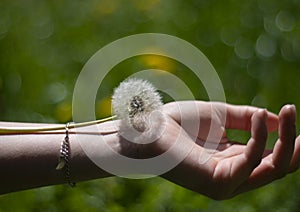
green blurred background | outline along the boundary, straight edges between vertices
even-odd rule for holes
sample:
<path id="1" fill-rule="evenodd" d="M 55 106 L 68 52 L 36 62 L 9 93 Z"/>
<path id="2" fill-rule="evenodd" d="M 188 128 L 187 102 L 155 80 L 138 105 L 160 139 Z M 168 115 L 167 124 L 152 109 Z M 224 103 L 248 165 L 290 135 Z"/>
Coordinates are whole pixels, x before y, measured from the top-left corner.
<path id="1" fill-rule="evenodd" d="M 74 0 L 53 1 L 39 0 L 0 0 L 0 120 L 9 121 L 62 123 L 72 120 L 72 93 L 77 78 L 83 66 L 92 55 L 103 46 L 115 40 L 132 34 L 150 32 L 170 34 L 186 40 L 200 49 L 209 59 L 216 69 L 225 89 L 227 102 L 235 104 L 248 104 L 267 108 L 277 114 L 283 104 L 293 103 L 300 109 L 300 86 L 298 82 L 300 59 L 300 0 L 250 0 L 246 1 L 196 0 L 88 0 L 84 1 Z M 217 211 L 261 211 L 265 210 L 288 211 L 296 211 L 300 206 L 300 174 L 298 172 L 262 188 L 225 201 L 215 201 L 158 178 L 139 180 L 131 180 L 119 178 L 104 179 L 80 183 L 74 190 L 62 185 L 14 193 L 0 196 L 0 211 Z M 110 115 L 110 98 L 114 87 L 125 77 L 137 71 L 152 68 L 160 68 L 178 76 L 187 83 L 197 99 L 208 100 L 205 90 L 184 65 L 166 58 L 150 55 L 132 58 L 117 65 L 99 89 L 95 112 L 99 118 Z M 248 133 L 238 133 L 233 131 L 229 133 L 233 140 L 247 140 Z M 276 135 L 272 134 L 269 139 L 269 148 L 274 142 Z M 1 170 L 1 174 L 5 174 L 5 170 Z M 170 100 L 165 96 L 165 102 Z"/>

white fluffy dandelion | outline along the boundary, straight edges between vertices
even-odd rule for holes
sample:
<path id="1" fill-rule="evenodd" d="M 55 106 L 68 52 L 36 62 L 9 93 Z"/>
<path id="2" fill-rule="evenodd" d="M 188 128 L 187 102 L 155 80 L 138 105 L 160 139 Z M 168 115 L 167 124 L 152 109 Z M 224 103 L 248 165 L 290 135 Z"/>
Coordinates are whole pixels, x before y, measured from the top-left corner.
<path id="1" fill-rule="evenodd" d="M 130 126 L 134 127 L 138 131 L 142 132 L 146 131 L 149 127 L 149 121 L 151 113 L 155 111 L 159 110 L 162 105 L 161 97 L 153 85 L 147 81 L 141 79 L 131 78 L 123 82 L 114 90 L 114 94 L 112 98 L 112 104 L 114 112 L 126 127 Z"/>

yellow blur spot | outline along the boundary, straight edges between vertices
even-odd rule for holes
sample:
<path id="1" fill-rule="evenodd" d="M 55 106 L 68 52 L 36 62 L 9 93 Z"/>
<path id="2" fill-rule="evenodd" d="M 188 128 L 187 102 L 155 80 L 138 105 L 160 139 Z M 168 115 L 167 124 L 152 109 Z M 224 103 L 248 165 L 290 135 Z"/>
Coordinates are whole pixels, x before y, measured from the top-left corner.
<path id="1" fill-rule="evenodd" d="M 111 14 L 116 11 L 119 5 L 118 1 L 116 0 L 102 0 L 100 1 L 99 1 L 95 7 L 95 13 L 99 15 L 107 15 Z"/>
<path id="2" fill-rule="evenodd" d="M 97 118 L 100 118 L 107 117 L 111 116 L 112 113 L 110 112 L 112 111 L 111 106 L 111 99 L 112 98 L 108 97 L 97 101 L 96 106 L 96 114 Z"/>
<path id="3" fill-rule="evenodd" d="M 57 106 L 55 112 L 55 118 L 60 122 L 67 122 L 71 120 L 72 118 L 72 105 L 69 103 L 68 103 L 64 102 L 66 103 L 62 103 Z"/>
<path id="4" fill-rule="evenodd" d="M 175 62 L 168 58 L 162 56 L 154 55 L 147 55 L 141 57 L 140 60 L 142 63 L 144 65 L 150 68 L 157 69 L 158 71 L 156 72 L 159 72 L 159 70 L 175 73 L 173 72 L 176 72 L 176 68 L 177 66 Z"/>

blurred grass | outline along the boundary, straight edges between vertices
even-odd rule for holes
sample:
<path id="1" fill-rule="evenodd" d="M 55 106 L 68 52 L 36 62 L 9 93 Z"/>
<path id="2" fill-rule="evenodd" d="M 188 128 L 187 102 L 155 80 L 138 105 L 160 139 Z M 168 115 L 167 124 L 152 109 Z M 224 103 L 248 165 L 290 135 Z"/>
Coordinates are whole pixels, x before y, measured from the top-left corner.
<path id="1" fill-rule="evenodd" d="M 0 120 L 38 122 L 65 122 L 71 119 L 72 92 L 77 78 L 83 66 L 96 51 L 108 43 L 128 35 L 147 32 L 166 33 L 185 39 L 200 49 L 208 57 L 218 73 L 225 89 L 227 101 L 234 104 L 248 104 L 267 108 L 276 113 L 280 110 L 281 106 L 287 103 L 293 103 L 300 109 L 299 81 L 300 53 L 300 0 L 251 0 L 247 1 L 193 0 L 129 0 L 86 0 L 40 1 L 36 0 L 20 1 L 0 0 Z M 0 211 L 159 211 L 261 211 L 265 210 L 284 211 L 296 211 L 299 207 L 300 173 L 296 173 L 279 181 L 255 191 L 244 194 L 230 200 L 218 202 L 214 201 L 158 178 L 143 180 L 130 180 L 118 178 L 105 179 L 82 183 L 75 189 L 70 189 L 64 186 L 53 186 L 0 196 Z M 129 59 L 116 66 L 106 78 L 105 82 L 99 89 L 95 111 L 98 117 L 110 115 L 110 105 L 109 100 L 114 87 L 125 77 L 141 69 L 159 68 L 175 74 L 187 83 L 197 99 L 209 100 L 205 90 L 184 65 L 166 58 L 148 55 Z M 229 132 L 233 140 L 247 141 L 248 133 Z M 274 133 L 269 140 L 270 148 L 276 137 Z"/>

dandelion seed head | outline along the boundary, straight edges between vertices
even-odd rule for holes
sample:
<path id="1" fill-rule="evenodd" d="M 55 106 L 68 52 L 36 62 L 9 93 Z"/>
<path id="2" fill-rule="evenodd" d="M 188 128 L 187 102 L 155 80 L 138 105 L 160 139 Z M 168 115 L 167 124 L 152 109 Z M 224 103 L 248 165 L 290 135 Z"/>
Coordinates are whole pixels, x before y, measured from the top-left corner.
<path id="1" fill-rule="evenodd" d="M 114 94 L 112 98 L 112 104 L 114 112 L 123 123 L 124 125 L 133 127 L 139 131 L 144 132 L 149 126 L 149 118 L 152 111 L 159 110 L 162 105 L 161 97 L 153 85 L 147 81 L 140 79 L 132 78 L 122 82 L 114 91 Z"/>

